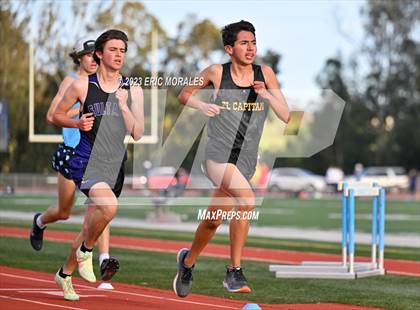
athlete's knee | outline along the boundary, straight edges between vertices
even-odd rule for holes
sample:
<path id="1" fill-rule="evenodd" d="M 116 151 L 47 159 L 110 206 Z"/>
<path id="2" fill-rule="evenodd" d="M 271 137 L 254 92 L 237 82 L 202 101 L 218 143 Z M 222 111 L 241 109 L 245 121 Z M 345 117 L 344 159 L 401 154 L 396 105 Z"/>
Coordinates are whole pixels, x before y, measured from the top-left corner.
<path id="1" fill-rule="evenodd" d="M 222 219 L 214 219 L 212 220 L 205 220 L 204 222 L 207 228 L 210 229 L 216 229 L 221 225 L 222 221 Z"/>
<path id="2" fill-rule="evenodd" d="M 112 203 L 105 206 L 101 206 L 100 208 L 104 219 L 108 221 L 108 222 L 112 220 L 116 214 L 118 206 L 115 200 L 115 204 Z"/>
<path id="3" fill-rule="evenodd" d="M 253 211 L 255 208 L 255 197 L 252 191 L 249 191 L 243 196 L 237 198 L 238 202 L 238 206 L 237 209 L 241 211 Z"/>
<path id="4" fill-rule="evenodd" d="M 255 205 L 248 204 L 244 204 L 239 206 L 238 206 L 237 210 L 239 211 L 246 212 L 250 212 L 255 210 Z"/>

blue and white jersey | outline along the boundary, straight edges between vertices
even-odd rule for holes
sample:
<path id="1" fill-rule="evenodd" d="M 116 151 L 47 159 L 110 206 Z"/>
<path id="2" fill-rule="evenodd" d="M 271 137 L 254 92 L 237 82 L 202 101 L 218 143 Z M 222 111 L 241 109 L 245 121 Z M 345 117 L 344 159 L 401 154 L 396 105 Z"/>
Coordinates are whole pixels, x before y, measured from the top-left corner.
<path id="1" fill-rule="evenodd" d="M 78 128 L 62 128 L 62 132 L 63 140 L 64 145 L 69 147 L 74 148 L 79 144 L 80 138 L 80 132 Z M 80 103 L 78 100 L 72 107 L 72 109 L 80 109 Z M 78 80 L 79 79 L 76 73 L 71 73 L 70 76 L 76 80 Z M 79 115 L 77 115 L 72 118 L 74 119 L 79 119 Z"/>

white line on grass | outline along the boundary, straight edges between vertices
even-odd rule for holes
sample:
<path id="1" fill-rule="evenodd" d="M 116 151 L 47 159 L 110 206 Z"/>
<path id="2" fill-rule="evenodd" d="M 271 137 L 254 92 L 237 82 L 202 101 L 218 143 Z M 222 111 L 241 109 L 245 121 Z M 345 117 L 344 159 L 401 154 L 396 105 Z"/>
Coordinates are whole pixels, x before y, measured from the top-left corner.
<path id="1" fill-rule="evenodd" d="M 386 221 L 418 221 L 420 220 L 420 216 L 419 215 L 411 214 L 397 214 L 389 213 L 387 214 L 386 215 Z M 372 220 L 372 215 L 368 213 L 364 213 L 360 214 L 356 214 L 355 217 L 356 219 L 365 220 Z M 341 213 L 329 213 L 328 216 L 329 219 L 341 219 Z"/>

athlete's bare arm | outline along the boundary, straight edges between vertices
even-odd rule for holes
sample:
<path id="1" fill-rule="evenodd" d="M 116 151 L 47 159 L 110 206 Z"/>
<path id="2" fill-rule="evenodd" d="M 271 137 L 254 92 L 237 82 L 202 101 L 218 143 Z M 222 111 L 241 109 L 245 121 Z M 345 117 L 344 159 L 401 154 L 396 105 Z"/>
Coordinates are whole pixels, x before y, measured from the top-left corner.
<path id="1" fill-rule="evenodd" d="M 60 85 L 57 93 L 53 99 L 48 110 L 46 119 L 49 124 L 53 124 L 53 116 L 56 110 L 57 106 L 62 99 L 66 91 L 70 86 L 73 82 L 74 80 L 75 79 L 70 76 L 66 76 Z"/>
<path id="2" fill-rule="evenodd" d="M 67 113 L 68 116 L 72 118 L 78 115 L 79 115 L 80 111 L 80 109 L 78 108 L 74 108 L 70 109 Z"/>
<path id="3" fill-rule="evenodd" d="M 135 86 L 130 88 L 132 104 L 130 109 L 127 104 L 128 94 L 127 90 L 122 89 L 118 89 L 116 93 L 116 97 L 119 102 L 119 106 L 123 116 L 126 128 L 135 141 L 139 140 L 142 136 L 144 132 L 144 123 L 143 100 L 143 93 L 141 87 Z"/>
<path id="4" fill-rule="evenodd" d="M 278 118 L 287 123 L 289 122 L 290 118 L 290 114 L 288 106 L 286 101 L 280 89 L 280 87 L 274 72 L 269 66 L 262 66 L 262 70 L 264 75 L 265 83 L 260 81 L 254 81 L 253 86 L 257 94 L 263 98 L 269 101 L 270 106 L 274 111 Z"/>
<path id="5" fill-rule="evenodd" d="M 212 104 L 207 103 L 194 97 L 194 94 L 201 89 L 203 89 L 209 85 L 213 85 L 216 91 L 220 85 L 220 81 L 222 73 L 222 66 L 216 64 L 210 66 L 205 69 L 199 74 L 199 78 L 203 79 L 203 83 L 199 83 L 198 85 L 189 85 L 184 87 L 178 97 L 181 103 L 185 105 L 196 109 L 201 111 L 204 115 L 212 117 L 220 113 L 222 107 L 218 105 Z"/>
<path id="6" fill-rule="evenodd" d="M 53 116 L 53 120 L 54 124 L 61 127 L 78 128 L 83 131 L 88 131 L 92 128 L 94 119 L 93 113 L 89 113 L 83 114 L 79 120 L 72 119 L 67 113 L 71 109 L 75 102 L 80 101 L 82 106 L 87 94 L 88 84 L 86 80 L 75 80 L 71 85 L 66 91 L 62 99 L 58 104 L 55 112 Z"/>

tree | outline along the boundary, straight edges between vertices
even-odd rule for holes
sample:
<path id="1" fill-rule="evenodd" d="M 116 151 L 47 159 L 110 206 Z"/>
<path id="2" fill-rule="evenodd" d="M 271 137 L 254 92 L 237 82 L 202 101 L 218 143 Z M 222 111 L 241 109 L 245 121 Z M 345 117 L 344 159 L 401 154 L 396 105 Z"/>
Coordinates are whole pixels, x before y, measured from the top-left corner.
<path id="1" fill-rule="evenodd" d="M 279 65 L 281 60 L 281 55 L 278 53 L 270 49 L 268 49 L 263 56 L 258 58 L 257 61 L 263 64 L 267 65 L 272 68 L 272 69 L 276 75 L 280 73 Z"/>
<path id="2" fill-rule="evenodd" d="M 369 164 L 370 151 L 368 146 L 372 139 L 372 133 L 369 133 L 370 121 L 372 113 L 361 101 L 359 96 L 355 92 L 350 95 L 347 83 L 343 77 L 343 69 L 342 60 L 335 58 L 331 58 L 326 61 L 323 69 L 318 75 L 316 79 L 318 85 L 323 89 L 331 89 L 342 99 L 346 102 L 346 104 L 336 136 L 335 140 L 333 145 L 319 154 L 318 159 L 325 165 L 324 169 L 328 168 L 328 165 L 336 165 L 348 172 L 352 172 L 355 164 L 359 162 L 365 164 Z M 322 110 L 315 114 L 315 117 L 323 115 Z"/>
<path id="3" fill-rule="evenodd" d="M 375 114 L 372 120 L 372 126 L 376 132 L 376 138 L 370 147 L 375 150 L 375 164 L 388 164 L 402 165 L 408 168 L 413 167 L 420 168 L 420 163 L 418 159 L 420 155 L 420 140 L 416 137 L 420 137 L 420 128 L 418 124 L 420 117 L 420 66 L 420 48 L 418 30 L 420 26 L 420 2 L 411 0 L 403 1 L 387 1 L 369 0 L 363 13 L 365 20 L 366 41 L 364 51 L 369 63 L 370 69 L 366 79 L 366 88 L 364 96 L 365 101 Z"/>
<path id="4" fill-rule="evenodd" d="M 164 71 L 167 73 L 175 73 L 181 76 L 194 76 L 202 69 L 210 64 L 210 60 L 213 54 L 219 53 L 223 51 L 220 30 L 210 21 L 206 19 L 198 21 L 196 15 L 188 15 L 185 20 L 178 24 L 178 34 L 173 38 L 169 39 L 167 43 L 165 59 L 163 61 Z"/>
<path id="5" fill-rule="evenodd" d="M 107 28 L 114 27 L 126 30 L 130 38 L 130 45 L 125 74 L 129 76 L 137 76 L 150 75 L 150 60 L 152 31 L 156 29 L 162 43 L 166 36 L 155 17 L 148 13 L 142 3 L 125 1 L 103 2 L 74 1 L 70 2 L 52 1 L 35 2 L 29 1 L 16 2 L 10 1 L 0 1 L 1 18 L 0 31 L 2 56 L 0 60 L 0 86 L 1 96 L 6 98 L 9 103 L 10 136 L 8 153 L 0 156 L 2 171 L 48 172 L 51 154 L 55 148 L 54 144 L 42 144 L 28 143 L 28 69 L 29 33 L 37 33 L 32 37 L 35 51 L 35 133 L 58 133 L 59 129 L 45 122 L 46 111 L 62 80 L 71 70 L 72 63 L 68 56 L 75 42 L 80 38 L 90 34 L 101 32 Z M 109 5 L 115 5 L 116 9 L 110 10 Z"/>
<path id="6" fill-rule="evenodd" d="M 0 39 L 2 43 L 0 46 L 0 52 L 2 56 L 0 59 L 0 96 L 6 99 L 9 105 L 9 137 L 8 152 L 0 155 L 2 171 L 7 172 L 15 168 L 24 155 L 25 147 L 19 141 L 27 139 L 21 134 L 27 131 L 28 118 L 27 107 L 28 79 L 27 77 L 28 65 L 28 58 L 27 56 L 28 46 L 23 39 L 24 30 L 27 20 L 23 21 L 19 26 L 14 23 L 16 15 L 7 10 L 3 3 L 0 7 Z"/>

